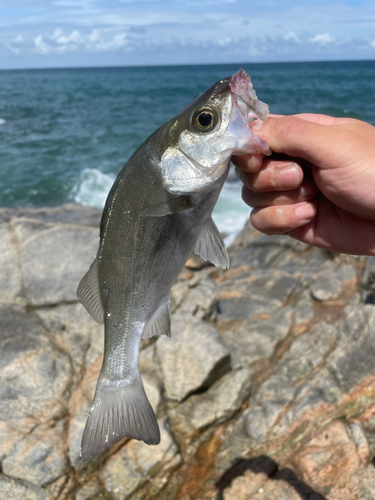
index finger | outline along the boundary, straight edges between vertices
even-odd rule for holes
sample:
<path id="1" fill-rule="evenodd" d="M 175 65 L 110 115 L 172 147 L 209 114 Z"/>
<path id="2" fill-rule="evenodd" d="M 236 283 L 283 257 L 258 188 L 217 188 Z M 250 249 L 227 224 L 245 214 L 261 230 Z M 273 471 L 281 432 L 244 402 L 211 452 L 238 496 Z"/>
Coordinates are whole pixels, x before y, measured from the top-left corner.
<path id="1" fill-rule="evenodd" d="M 283 153 L 289 156 L 302 158 L 317 166 L 321 166 L 332 151 L 332 144 L 345 142 L 344 132 L 337 122 L 332 125 L 330 125 L 308 119 L 304 119 L 299 116 L 284 116 L 280 118 L 271 117 L 267 117 L 260 130 L 256 131 L 256 135 L 267 142 L 272 150 L 279 153 Z M 329 117 L 321 118 L 326 115 L 318 115 L 322 121 L 329 122 Z"/>

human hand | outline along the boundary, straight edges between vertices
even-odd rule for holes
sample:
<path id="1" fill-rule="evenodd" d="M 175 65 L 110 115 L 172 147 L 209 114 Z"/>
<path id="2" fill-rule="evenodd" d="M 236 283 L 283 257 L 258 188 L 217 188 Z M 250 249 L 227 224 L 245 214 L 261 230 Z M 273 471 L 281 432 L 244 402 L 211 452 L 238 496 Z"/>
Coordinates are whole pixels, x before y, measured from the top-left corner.
<path id="1" fill-rule="evenodd" d="M 311 114 L 292 116 L 269 116 L 256 134 L 268 143 L 273 152 L 283 154 L 280 160 L 277 156 L 268 157 L 244 155 L 232 158 L 239 176 L 244 183 L 243 200 L 255 209 L 251 212 L 251 221 L 254 227 L 267 234 L 285 234 L 311 245 L 335 251 L 352 254 L 375 255 L 375 127 L 358 120 Z"/>

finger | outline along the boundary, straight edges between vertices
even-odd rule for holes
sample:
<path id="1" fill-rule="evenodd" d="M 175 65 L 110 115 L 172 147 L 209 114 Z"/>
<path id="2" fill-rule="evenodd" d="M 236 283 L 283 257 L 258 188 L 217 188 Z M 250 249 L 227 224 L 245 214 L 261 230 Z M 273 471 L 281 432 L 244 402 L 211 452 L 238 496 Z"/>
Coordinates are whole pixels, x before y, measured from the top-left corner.
<path id="1" fill-rule="evenodd" d="M 245 185 L 251 190 L 259 192 L 283 190 L 290 190 L 298 188 L 301 184 L 304 176 L 304 172 L 300 165 L 292 161 L 280 161 L 269 159 L 264 159 L 261 167 L 259 171 L 253 174 L 250 174 L 237 168 L 236 173 Z"/>
<path id="2" fill-rule="evenodd" d="M 314 182 L 304 182 L 300 188 L 294 190 L 258 193 L 251 190 L 244 186 L 242 190 L 242 197 L 244 202 L 250 206 L 256 208 L 261 208 L 269 206 L 288 205 L 295 204 L 304 201 L 310 201 L 314 199 L 318 193 L 319 189 Z"/>
<path id="3" fill-rule="evenodd" d="M 301 202 L 293 205 L 271 206 L 263 208 L 255 208 L 251 213 L 251 222 L 255 228 L 264 233 L 269 235 L 274 234 L 286 234 L 293 230 L 310 222 L 315 217 L 316 209 L 313 203 L 309 202 Z"/>
<path id="4" fill-rule="evenodd" d="M 273 151 L 285 153 L 290 156 L 300 157 L 305 159 L 319 167 L 325 164 L 326 157 L 331 155 L 332 148 L 332 144 L 341 143 L 346 141 L 345 134 L 349 134 L 348 140 L 350 137 L 350 132 L 337 125 L 330 126 L 293 116 L 287 116 L 280 118 L 267 117 L 260 130 L 256 132 L 259 137 L 267 142 Z"/>
<path id="5" fill-rule="evenodd" d="M 338 118 L 327 115 L 310 113 L 303 113 L 299 114 L 296 114 L 292 116 L 306 120 L 324 125 L 333 125 L 338 124 L 347 123 L 353 120 L 354 119 L 348 118 Z"/>
<path id="6" fill-rule="evenodd" d="M 250 155 L 232 156 L 231 160 L 234 165 L 247 172 L 256 173 L 261 168 L 264 156 L 261 153 L 256 155 Z"/>

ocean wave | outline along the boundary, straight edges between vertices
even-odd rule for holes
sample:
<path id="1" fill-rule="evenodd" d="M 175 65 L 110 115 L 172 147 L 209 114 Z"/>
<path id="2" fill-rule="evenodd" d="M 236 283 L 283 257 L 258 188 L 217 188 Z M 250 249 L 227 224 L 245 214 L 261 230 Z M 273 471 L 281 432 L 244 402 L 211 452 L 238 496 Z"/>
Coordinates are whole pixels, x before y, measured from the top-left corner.
<path id="1" fill-rule="evenodd" d="M 109 191 L 116 177 L 114 174 L 105 174 L 98 169 L 86 168 L 82 172 L 79 178 L 73 188 L 70 194 L 70 199 L 74 200 L 75 202 L 83 205 L 92 206 L 101 209 L 103 208 Z"/>
<path id="2" fill-rule="evenodd" d="M 213 212 L 213 218 L 220 231 L 226 235 L 224 239 L 227 246 L 231 246 L 237 235 L 243 228 L 246 222 L 249 218 L 250 208 L 243 202 L 241 194 L 242 190 L 242 183 L 238 180 L 236 181 L 232 179 L 224 184 L 223 188 Z"/>
<path id="3" fill-rule="evenodd" d="M 6 120 L 2 118 L 0 118 L 0 125 L 2 125 L 6 123 Z"/>

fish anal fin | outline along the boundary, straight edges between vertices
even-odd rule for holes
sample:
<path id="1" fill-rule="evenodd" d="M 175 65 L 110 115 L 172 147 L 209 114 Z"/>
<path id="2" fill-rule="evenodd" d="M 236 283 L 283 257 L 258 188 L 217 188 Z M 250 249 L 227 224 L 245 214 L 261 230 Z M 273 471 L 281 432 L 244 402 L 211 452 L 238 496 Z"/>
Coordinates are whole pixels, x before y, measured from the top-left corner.
<path id="1" fill-rule="evenodd" d="M 196 244 L 194 250 L 195 253 L 199 255 L 205 260 L 210 262 L 219 267 L 225 269 L 229 268 L 230 263 L 228 254 L 223 240 L 217 227 L 212 218 L 210 218 L 202 227 Z"/>
<path id="2" fill-rule="evenodd" d="M 122 385 L 115 381 L 114 382 L 99 378 L 94 401 L 83 434 L 81 448 L 81 459 L 86 460 L 96 456 L 124 437 L 142 440 L 147 444 L 160 444 L 160 430 L 153 410 L 148 400 L 139 374 L 132 383 Z"/>
<path id="3" fill-rule="evenodd" d="M 171 324 L 170 303 L 169 296 L 159 307 L 147 323 L 144 328 L 143 334 L 143 338 L 149 338 L 163 334 L 169 337 L 171 336 Z"/>
<path id="4" fill-rule="evenodd" d="M 104 323 L 104 311 L 101 300 L 98 277 L 98 261 L 96 257 L 88 271 L 80 281 L 77 291 L 77 295 L 81 303 L 97 323 Z"/>

